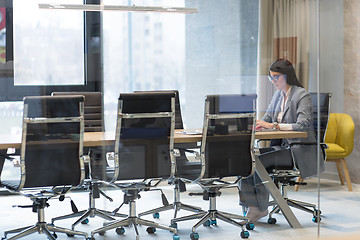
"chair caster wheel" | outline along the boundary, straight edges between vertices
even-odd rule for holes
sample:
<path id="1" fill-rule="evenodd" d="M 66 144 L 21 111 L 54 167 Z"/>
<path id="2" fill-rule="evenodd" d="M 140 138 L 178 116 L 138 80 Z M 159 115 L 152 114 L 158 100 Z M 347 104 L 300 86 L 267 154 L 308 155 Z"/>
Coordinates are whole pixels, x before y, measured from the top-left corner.
<path id="1" fill-rule="evenodd" d="M 190 235 L 190 239 L 193 240 L 198 240 L 199 238 L 199 234 L 195 232 L 192 232 Z"/>
<path id="2" fill-rule="evenodd" d="M 55 238 L 57 238 L 58 237 L 56 233 L 55 232 L 51 235 Z"/>
<path id="3" fill-rule="evenodd" d="M 211 225 L 211 222 L 212 221 L 208 220 L 204 222 L 203 225 L 203 226 L 207 227 Z"/>
<path id="4" fill-rule="evenodd" d="M 246 239 L 244 238 L 249 238 L 250 235 L 248 231 L 242 231 L 240 234 L 241 238 Z"/>
<path id="5" fill-rule="evenodd" d="M 246 224 L 246 229 L 249 230 L 253 230 L 255 227 L 254 223 L 250 223 L 250 222 Z"/>
<path id="6" fill-rule="evenodd" d="M 315 209 L 314 210 L 314 215 L 313 213 L 314 216 L 321 215 L 322 214 L 321 210 Z"/>
<path id="7" fill-rule="evenodd" d="M 93 237 L 89 237 L 85 240 L 95 240 L 95 238 Z"/>
<path id="8" fill-rule="evenodd" d="M 171 223 L 170 227 L 177 229 L 178 227 L 177 223 Z"/>
<path id="9" fill-rule="evenodd" d="M 89 223 L 89 219 L 87 218 L 85 219 L 82 221 L 81 220 L 81 224 L 88 224 Z"/>
<path id="10" fill-rule="evenodd" d="M 75 235 L 74 234 L 70 234 L 66 233 L 67 236 L 70 237 L 74 237 Z"/>
<path id="11" fill-rule="evenodd" d="M 216 220 L 212 220 L 210 221 L 211 225 L 217 225 L 217 220 L 215 219 Z"/>
<path id="12" fill-rule="evenodd" d="M 180 240 L 180 236 L 178 235 L 173 235 L 173 240 Z"/>
<path id="13" fill-rule="evenodd" d="M 268 224 L 274 224 L 278 221 L 274 218 L 269 217 L 268 222 L 267 220 Z"/>
<path id="14" fill-rule="evenodd" d="M 156 228 L 152 227 L 148 227 L 146 230 L 148 234 L 154 234 L 156 232 Z"/>
<path id="15" fill-rule="evenodd" d="M 153 218 L 155 219 L 159 219 L 160 215 L 159 213 L 153 213 Z"/>
<path id="16" fill-rule="evenodd" d="M 319 216 L 314 216 L 312 219 L 313 222 L 317 223 L 321 221 L 321 217 Z"/>
<path id="17" fill-rule="evenodd" d="M 104 236 L 106 232 L 107 231 L 100 231 L 99 234 L 100 236 Z"/>
<path id="18" fill-rule="evenodd" d="M 116 228 L 116 233 L 119 235 L 123 235 L 125 233 L 125 229 L 122 227 L 118 227 L 120 228 Z"/>

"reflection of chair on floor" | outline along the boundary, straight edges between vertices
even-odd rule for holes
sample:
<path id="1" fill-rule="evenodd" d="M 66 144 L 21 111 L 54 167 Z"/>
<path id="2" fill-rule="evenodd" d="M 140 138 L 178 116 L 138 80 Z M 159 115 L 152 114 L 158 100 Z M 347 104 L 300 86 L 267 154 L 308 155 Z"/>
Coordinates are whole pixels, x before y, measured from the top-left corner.
<path id="1" fill-rule="evenodd" d="M 171 219 L 171 226 L 176 227 L 178 222 L 196 219 L 201 219 L 192 227 L 191 240 L 199 239 L 199 234 L 195 231 L 202 223 L 204 226 L 217 225 L 217 218 L 239 227 L 242 229 L 240 236 L 243 238 L 249 238 L 249 232 L 245 230 L 245 224 L 248 229 L 253 229 L 253 224 L 248 224 L 248 218 L 232 213 L 223 212 L 216 209 L 216 197 L 221 196 L 221 188 L 236 187 L 238 181 L 253 174 L 255 165 L 253 148 L 254 138 L 255 111 L 253 107 L 256 96 L 232 95 L 217 95 L 206 97 L 205 106 L 205 113 L 202 140 L 200 150 L 200 155 L 196 158 L 200 159 L 202 168 L 196 179 L 190 179 L 195 183 L 200 185 L 203 189 L 202 198 L 209 201 L 209 209 L 192 215 Z M 244 221 L 240 222 L 233 219 L 239 219 Z"/>
<path id="2" fill-rule="evenodd" d="M 19 164 L 21 175 L 19 180 L 9 180 L 3 179 L 3 185 L 11 191 L 17 192 L 24 196 L 28 197 L 33 201 L 33 205 L 19 207 L 32 208 L 33 212 L 37 212 L 38 218 L 38 222 L 33 226 L 21 228 L 4 232 L 5 238 L 8 234 L 19 233 L 8 239 L 16 239 L 36 232 L 45 234 L 49 239 L 56 240 L 56 232 L 66 233 L 68 236 L 81 235 L 87 237 L 86 233 L 58 227 L 45 222 L 44 212 L 45 207 L 49 207 L 48 200 L 59 195 L 62 199 L 64 194 L 74 186 L 81 184 L 84 178 L 84 157 L 82 152 L 83 140 L 83 102 L 84 100 L 82 96 L 70 97 L 47 97 L 24 97 L 23 129 L 22 136 L 20 161 Z"/>
<path id="3" fill-rule="evenodd" d="M 174 174 L 175 168 L 174 147 L 175 99 L 175 93 L 126 93 L 120 94 L 118 108 L 118 115 L 115 139 L 115 168 L 113 181 L 124 193 L 124 201 L 119 208 L 124 204 L 129 204 L 129 215 L 126 219 L 114 221 L 104 224 L 106 225 L 91 232 L 92 238 L 96 233 L 103 234 L 105 231 L 116 228 L 117 234 L 125 234 L 124 226 L 133 225 L 138 240 L 139 235 L 137 226 L 140 225 L 148 226 L 147 233 L 154 233 L 157 228 L 164 229 L 175 233 L 174 239 L 179 239 L 176 229 L 137 217 L 136 212 L 136 199 L 140 198 L 140 192 L 146 190 L 150 190 L 158 185 L 161 181 L 170 177 Z M 159 156 L 164 154 L 168 157 Z"/>
<path id="4" fill-rule="evenodd" d="M 81 187 L 89 192 L 89 205 L 88 209 L 79 211 L 74 207 L 74 213 L 69 214 L 53 218 L 52 221 L 62 220 L 75 217 L 79 217 L 72 225 L 73 230 L 79 223 L 85 224 L 89 222 L 88 216 L 92 218 L 98 216 L 107 220 L 115 220 L 113 217 L 111 212 L 99 209 L 95 207 L 95 199 L 100 198 L 100 194 L 112 202 L 113 200 L 103 192 L 100 188 L 103 185 L 107 185 L 107 182 L 102 180 L 106 174 L 104 173 L 105 167 L 106 149 L 101 146 L 98 147 L 84 148 L 84 152 L 89 153 L 91 161 L 86 166 L 87 174 L 84 183 Z M 81 95 L 85 97 L 84 104 L 84 132 L 103 132 L 104 130 L 102 95 L 102 92 L 53 92 L 52 96 L 66 96 Z M 115 214 L 116 217 L 126 217 L 126 215 L 119 214 Z"/>
<path id="5" fill-rule="evenodd" d="M 152 213 L 154 218 L 159 218 L 159 213 L 163 211 L 174 209 L 174 218 L 176 218 L 177 214 L 181 209 L 189 211 L 197 212 L 201 211 L 201 208 L 187 204 L 181 203 L 180 198 L 180 192 L 186 192 L 186 187 L 185 182 L 176 176 L 169 180 L 169 184 L 174 184 L 173 199 L 173 203 L 169 204 L 164 204 L 164 206 L 160 207 L 140 213 L 139 212 L 139 217 L 141 217 Z M 188 148 L 192 148 L 196 147 L 196 143 L 179 143 L 174 145 L 174 148 L 179 150 L 179 153 L 176 157 L 176 170 L 179 171 L 180 169 L 185 172 L 191 169 L 195 170 L 195 172 L 198 172 L 197 169 L 200 169 L 200 165 L 189 162 L 186 156 L 186 152 L 184 149 Z M 151 93 L 165 93 L 163 92 L 175 93 L 175 129 L 183 129 L 183 122 L 181 113 L 181 109 L 179 97 L 179 92 L 176 90 L 165 90 L 161 91 L 137 91 L 144 93 L 148 92 Z M 164 202 L 167 203 L 166 199 Z M 198 175 L 198 173 L 195 174 Z"/>
<path id="6" fill-rule="evenodd" d="M 349 191 L 352 191 L 352 187 L 350 178 L 345 158 L 350 155 L 353 149 L 354 141 L 354 123 L 350 115 L 343 113 L 331 113 L 329 119 L 328 127 L 325 138 L 325 142 L 328 146 L 328 149 L 326 149 L 326 162 L 336 162 L 336 164 L 340 180 L 342 185 L 344 185 L 344 175 L 346 180 Z M 343 167 L 344 174 L 341 172 Z"/>
<path id="7" fill-rule="evenodd" d="M 312 220 L 315 222 L 321 221 L 320 213 L 321 215 L 321 211 L 316 208 L 318 207 L 314 204 L 296 200 L 287 197 L 287 185 L 296 186 L 295 191 L 299 185 L 306 185 L 300 176 L 300 172 L 294 162 L 292 147 L 303 144 L 304 145 L 313 145 L 316 151 L 317 142 L 309 143 L 297 143 L 294 145 L 290 146 L 290 149 L 282 150 L 283 154 L 287 155 L 294 165 L 291 167 L 276 166 L 271 169 L 267 169 L 270 173 L 270 175 L 273 179 L 275 183 L 279 188 L 284 198 L 287 202 L 289 206 L 294 207 L 298 209 L 312 214 L 313 216 Z M 318 105 L 317 98 L 318 97 L 317 93 L 309 93 L 312 99 L 313 109 L 313 123 L 315 135 L 316 136 L 319 130 L 320 134 L 319 138 L 320 140 L 320 161 L 326 157 L 325 148 L 327 147 L 324 143 L 324 138 L 326 131 L 328 123 L 329 113 L 329 107 L 331 94 L 327 93 L 320 93 L 319 97 L 320 101 L 320 105 Z M 274 213 L 279 212 L 279 208 L 273 200 L 268 204 L 273 206 L 273 208 L 269 214 L 268 224 L 276 224 L 276 219 L 272 217 Z M 321 118 L 318 121 L 318 112 Z M 268 157 L 272 157 L 270 152 Z M 286 158 L 284 155 L 280 158 Z M 320 124 L 318 127 L 318 122 Z M 266 153 L 264 157 L 267 155 Z"/>

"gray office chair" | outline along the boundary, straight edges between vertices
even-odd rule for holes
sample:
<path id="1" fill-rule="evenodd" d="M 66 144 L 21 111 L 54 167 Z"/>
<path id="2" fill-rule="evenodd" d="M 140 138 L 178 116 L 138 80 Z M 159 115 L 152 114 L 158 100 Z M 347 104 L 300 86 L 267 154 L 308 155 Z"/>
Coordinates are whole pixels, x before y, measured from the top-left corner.
<path id="1" fill-rule="evenodd" d="M 184 181 L 179 178 L 175 177 L 170 179 L 169 179 L 168 183 L 174 185 L 173 198 L 173 203 L 169 204 L 165 196 L 166 195 L 162 195 L 162 201 L 164 206 L 149 210 L 138 214 L 140 218 L 141 217 L 147 215 L 152 214 L 155 219 L 160 218 L 160 212 L 174 209 L 174 218 L 176 218 L 178 213 L 181 209 L 189 211 L 196 212 L 202 211 L 200 207 L 193 206 L 188 204 L 185 204 L 180 201 L 180 193 L 186 191 L 186 186 Z M 176 158 L 176 163 L 177 167 L 176 171 L 180 169 L 184 172 L 189 172 L 190 169 L 196 170 L 194 175 L 199 175 L 197 170 L 201 167 L 197 164 L 191 163 L 187 158 L 185 149 L 190 148 L 196 147 L 198 145 L 195 143 L 175 143 L 174 148 L 179 150 L 179 154 Z M 161 90 L 157 91 L 135 91 L 135 93 L 175 93 L 175 129 L 184 129 L 182 117 L 181 113 L 181 109 L 179 96 L 179 92 L 176 90 Z"/>
<path id="2" fill-rule="evenodd" d="M 128 218 L 107 223 L 102 227 L 92 231 L 91 234 L 92 239 L 96 233 L 103 234 L 107 231 L 116 228 L 117 234 L 125 234 L 124 226 L 133 225 L 138 240 L 139 236 L 137 225 L 141 225 L 148 226 L 147 231 L 150 234 L 155 232 L 156 228 L 159 228 L 174 232 L 174 239 L 180 239 L 177 234 L 177 229 L 139 218 L 136 213 L 136 199 L 140 198 L 140 191 L 150 190 L 157 186 L 160 182 L 173 176 L 176 166 L 174 144 L 175 104 L 175 93 L 124 93 L 119 96 L 114 158 L 115 162 L 113 182 L 124 192 L 124 202 L 113 212 L 117 212 L 123 204 L 129 204 L 129 213 Z"/>
<path id="3" fill-rule="evenodd" d="M 17 239 L 31 234 L 36 232 L 44 234 L 50 239 L 56 240 L 56 232 L 65 233 L 69 236 L 81 235 L 88 239 L 87 233 L 55 226 L 45 222 L 44 213 L 45 207 L 49 207 L 48 200 L 54 197 L 64 198 L 64 194 L 68 192 L 72 187 L 82 184 L 85 175 L 84 166 L 85 157 L 82 152 L 84 127 L 83 116 L 83 104 L 84 100 L 83 96 L 64 96 L 58 97 L 45 96 L 41 97 L 24 97 L 23 127 L 22 130 L 21 153 L 19 162 L 14 162 L 14 166 L 20 167 L 21 176 L 17 179 L 2 179 L 3 186 L 12 192 L 18 193 L 33 200 L 33 204 L 28 206 L 17 206 L 25 208 L 32 208 L 33 212 L 37 212 L 38 217 L 38 221 L 35 225 L 16 229 L 4 232 L 4 239 L 7 239 L 7 235 L 17 233 L 8 239 Z"/>
<path id="4" fill-rule="evenodd" d="M 244 228 L 253 229 L 253 225 L 248 224 L 248 218 L 236 214 L 223 212 L 216 209 L 216 197 L 221 196 L 221 188 L 236 187 L 238 181 L 253 174 L 255 170 L 254 149 L 253 145 L 255 134 L 254 130 L 255 122 L 255 104 L 256 95 L 247 96 L 245 95 L 208 95 L 205 101 L 205 112 L 200 151 L 197 156 L 201 163 L 201 170 L 196 179 L 189 179 L 186 175 L 182 176 L 201 186 L 203 190 L 203 199 L 209 201 L 209 211 L 197 213 L 192 215 L 171 219 L 171 226 L 177 227 L 177 222 L 195 219 L 201 219 L 192 227 L 191 240 L 199 239 L 199 234 L 195 231 L 202 223 L 204 226 L 217 225 L 217 218 L 239 227 L 242 229 L 240 236 L 243 238 L 249 238 L 249 232 Z M 239 222 L 232 219 L 239 219 L 244 221 Z"/>
<path id="5" fill-rule="evenodd" d="M 291 167 L 287 166 L 274 166 L 267 169 L 270 173 L 270 175 L 275 183 L 279 188 L 284 198 L 288 204 L 290 206 L 309 213 L 313 215 L 312 221 L 317 222 L 321 221 L 321 211 L 317 208 L 316 204 L 309 203 L 288 198 L 287 195 L 287 186 L 295 186 L 306 185 L 306 181 L 304 183 L 300 176 L 300 172 L 297 167 L 293 159 L 292 146 L 301 144 L 308 145 L 317 145 L 317 142 L 310 142 L 308 143 L 297 143 L 290 145 L 289 149 L 283 151 L 293 163 Z M 325 160 L 326 154 L 325 150 L 327 147 L 324 141 L 328 120 L 329 116 L 330 102 L 331 93 L 320 93 L 319 97 L 320 99 L 320 105 L 318 105 L 317 98 L 317 93 L 310 93 L 312 101 L 313 107 L 313 124 L 316 137 L 319 129 L 320 135 L 319 137 L 320 141 L 320 146 L 321 154 Z M 270 224 L 274 224 L 278 221 L 272 215 L 279 212 L 279 208 L 275 202 L 271 201 L 268 205 L 273 207 L 269 214 L 268 223 Z M 318 112 L 320 116 L 320 119 L 318 119 Z"/>
<path id="6" fill-rule="evenodd" d="M 104 193 L 101 189 L 101 187 L 111 185 L 106 181 L 106 151 L 112 151 L 104 146 L 100 146 L 98 147 L 84 147 L 84 152 L 89 154 L 91 162 L 86 165 L 86 176 L 83 184 L 80 188 L 89 192 L 89 207 L 85 210 L 78 211 L 76 206 L 72 208 L 74 212 L 69 214 L 53 218 L 52 219 L 52 223 L 58 220 L 62 220 L 76 217 L 80 217 L 71 225 L 73 230 L 78 223 L 86 224 L 89 222 L 89 217 L 94 219 L 95 215 L 107 220 L 115 220 L 114 216 L 117 217 L 127 217 L 123 214 L 112 214 L 112 212 L 96 208 L 94 200 L 100 198 L 100 194 L 111 202 L 114 200 Z M 51 96 L 66 96 L 81 95 L 85 97 L 84 104 L 84 118 L 85 132 L 104 132 L 103 107 L 103 100 L 101 92 L 53 92 Z"/>
<path id="7" fill-rule="evenodd" d="M 54 92 L 50 95 L 56 96 L 61 95 L 59 96 L 70 95 L 82 95 L 85 97 L 84 108 L 84 118 L 85 120 L 84 125 L 85 123 L 84 131 L 87 132 L 102 132 L 104 131 L 104 127 L 103 106 L 102 93 L 100 92 Z"/>

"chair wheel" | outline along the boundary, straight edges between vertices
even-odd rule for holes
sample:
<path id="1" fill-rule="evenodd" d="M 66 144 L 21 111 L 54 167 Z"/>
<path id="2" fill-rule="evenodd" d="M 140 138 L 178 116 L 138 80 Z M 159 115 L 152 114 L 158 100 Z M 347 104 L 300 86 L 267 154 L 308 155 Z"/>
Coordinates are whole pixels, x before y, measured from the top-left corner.
<path id="1" fill-rule="evenodd" d="M 58 237 L 56 233 L 55 232 L 51 235 L 55 238 L 57 238 Z"/>
<path id="2" fill-rule="evenodd" d="M 215 219 L 216 220 L 212 220 L 210 221 L 211 225 L 217 225 L 217 220 Z"/>
<path id="3" fill-rule="evenodd" d="M 246 229 L 249 230 L 253 230 L 255 227 L 254 223 L 246 223 Z"/>
<path id="4" fill-rule="evenodd" d="M 173 235 L 173 240 L 180 240 L 180 236 L 178 235 Z"/>
<path id="5" fill-rule="evenodd" d="M 118 227 L 120 228 L 116 228 L 116 230 L 115 230 L 118 235 L 123 235 L 125 233 L 125 229 L 122 227 Z"/>
<path id="6" fill-rule="evenodd" d="M 317 223 L 321 221 L 321 217 L 319 216 L 314 216 L 312 219 L 313 222 Z"/>
<path id="7" fill-rule="evenodd" d="M 104 236 L 106 232 L 107 231 L 100 231 L 99 234 L 100 236 Z"/>
<path id="8" fill-rule="evenodd" d="M 190 239 L 193 240 L 198 240 L 199 238 L 199 234 L 195 232 L 192 232 L 190 235 Z"/>
<path id="9" fill-rule="evenodd" d="M 269 223 L 267 224 L 274 224 L 278 221 L 274 218 L 269 218 L 267 222 Z"/>
<path id="10" fill-rule="evenodd" d="M 314 216 L 321 215 L 322 211 L 321 213 L 321 210 L 315 209 L 313 215 Z"/>
<path id="11" fill-rule="evenodd" d="M 207 227 L 211 225 L 211 224 L 210 220 L 208 220 L 204 222 L 203 225 L 203 226 Z"/>
<path id="12" fill-rule="evenodd" d="M 88 224 L 89 223 L 89 219 L 87 218 L 85 219 L 82 221 L 81 220 L 81 224 Z"/>
<path id="13" fill-rule="evenodd" d="M 240 234 L 241 238 L 245 239 L 243 238 L 249 238 L 250 235 L 248 231 L 242 231 Z"/>
<path id="14" fill-rule="evenodd" d="M 157 213 L 153 213 L 153 218 L 155 219 L 159 219 L 160 215 L 158 212 Z"/>
<path id="15" fill-rule="evenodd" d="M 65 234 L 69 237 L 74 237 L 76 235 L 67 233 Z"/>
<path id="16" fill-rule="evenodd" d="M 176 223 L 171 223 L 170 227 L 177 229 L 178 227 L 177 223 L 175 222 Z"/>
<path id="17" fill-rule="evenodd" d="M 156 232 L 156 228 L 152 227 L 148 227 L 146 230 L 148 234 L 154 234 Z"/>

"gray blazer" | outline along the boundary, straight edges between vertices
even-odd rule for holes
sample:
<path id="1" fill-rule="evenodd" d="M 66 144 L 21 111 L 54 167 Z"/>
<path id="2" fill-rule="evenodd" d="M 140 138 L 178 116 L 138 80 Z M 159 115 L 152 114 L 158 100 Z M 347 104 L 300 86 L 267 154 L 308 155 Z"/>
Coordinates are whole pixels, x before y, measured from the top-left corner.
<path id="1" fill-rule="evenodd" d="M 296 86 L 292 86 L 284 111 L 284 114 L 280 123 L 292 123 L 292 129 L 296 131 L 308 131 L 308 138 L 301 138 L 283 139 L 281 144 L 286 145 L 299 142 L 316 142 L 315 133 L 313 129 L 313 116 L 312 101 L 310 96 L 304 88 Z M 295 161 L 300 172 L 303 178 L 317 174 L 317 145 L 294 145 L 292 149 L 293 151 Z M 262 119 L 263 121 L 270 122 L 276 122 L 280 110 L 281 102 L 283 98 L 280 89 L 274 94 L 270 104 L 267 109 L 265 114 Z M 323 154 L 320 154 L 320 171 L 324 171 L 324 158 Z M 275 140 L 271 142 L 272 145 L 276 144 Z M 280 141 L 276 143 L 280 144 Z"/>

